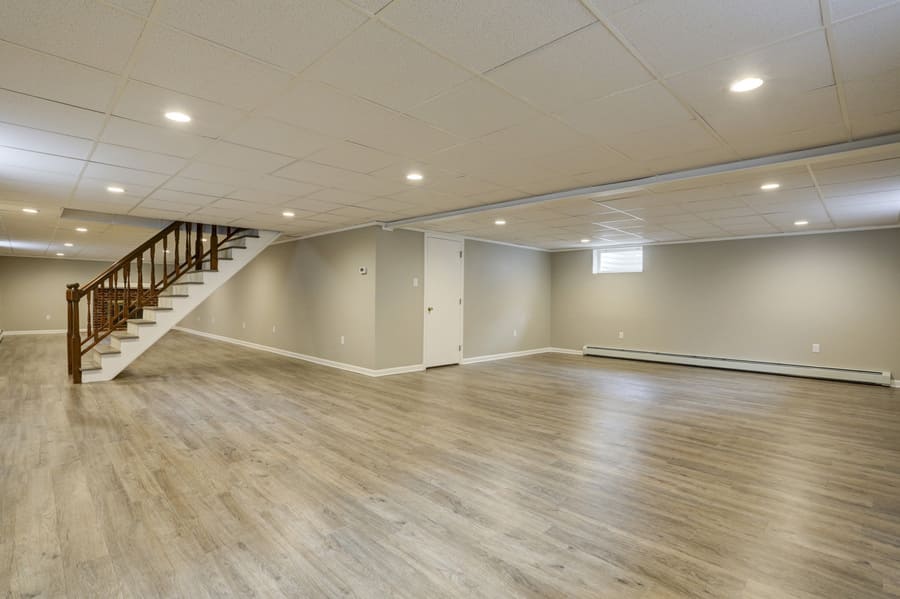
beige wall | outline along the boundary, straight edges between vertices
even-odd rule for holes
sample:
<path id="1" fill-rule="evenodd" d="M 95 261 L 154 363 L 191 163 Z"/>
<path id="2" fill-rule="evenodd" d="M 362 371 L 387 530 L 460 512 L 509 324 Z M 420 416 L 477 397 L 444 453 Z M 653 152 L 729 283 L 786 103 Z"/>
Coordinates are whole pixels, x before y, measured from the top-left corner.
<path id="1" fill-rule="evenodd" d="M 294 242 L 275 245 L 267 249 L 181 322 L 181 326 L 298 353 L 368 368 L 375 368 L 376 245 L 375 228 L 366 228 Z M 368 269 L 368 275 L 359 275 L 360 266 Z M 343 334 L 345 343 L 339 343 Z"/>
<path id="2" fill-rule="evenodd" d="M 554 253 L 552 257 L 552 345 L 576 349 L 586 344 L 636 349 L 852 368 L 887 370 L 900 375 L 900 229 L 645 247 L 644 274 L 591 275 L 591 251 Z M 821 353 L 811 353 L 811 344 L 821 343 Z M 625 339 L 618 339 L 618 331 L 624 331 Z"/>
<path id="3" fill-rule="evenodd" d="M 67 284 L 76 282 L 86 284 L 110 265 L 106 262 L 86 261 L 40 258 L 12 257 L 0 257 L 0 329 L 8 331 L 59 330 L 67 327 L 65 293 Z M 82 322 L 84 322 L 84 310 L 82 310 Z"/>
<path id="4" fill-rule="evenodd" d="M 550 284 L 551 278 L 551 256 L 545 252 L 471 240 L 466 240 L 464 252 L 464 358 L 527 350 L 550 346 L 551 302 Z"/>
<path id="5" fill-rule="evenodd" d="M 424 265 L 424 236 L 421 232 L 398 230 L 391 232 L 378 229 L 376 234 L 377 275 L 376 279 L 375 368 L 385 368 L 421 364 L 423 360 L 423 328 L 424 288 L 422 284 Z M 418 279 L 419 286 L 413 287 L 413 279 Z"/>

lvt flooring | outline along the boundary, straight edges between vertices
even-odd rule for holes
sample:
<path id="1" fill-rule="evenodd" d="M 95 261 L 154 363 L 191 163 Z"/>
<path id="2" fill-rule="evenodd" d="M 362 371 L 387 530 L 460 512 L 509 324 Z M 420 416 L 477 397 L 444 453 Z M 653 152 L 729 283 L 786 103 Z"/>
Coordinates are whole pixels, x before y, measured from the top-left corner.
<path id="1" fill-rule="evenodd" d="M 900 597 L 900 389 L 564 355 L 544 355 L 374 379 L 172 332 L 113 383 L 69 386 L 61 336 L 8 337 L 0 346 L 0 597 L 521 597 L 855 599 Z"/>

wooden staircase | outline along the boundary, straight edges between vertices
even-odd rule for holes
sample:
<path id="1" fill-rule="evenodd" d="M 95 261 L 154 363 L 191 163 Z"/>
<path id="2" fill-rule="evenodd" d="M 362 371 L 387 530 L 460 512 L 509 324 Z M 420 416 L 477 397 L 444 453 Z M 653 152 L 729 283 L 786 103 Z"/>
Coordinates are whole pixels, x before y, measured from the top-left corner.
<path id="1" fill-rule="evenodd" d="M 85 285 L 74 283 L 67 286 L 67 341 L 68 371 L 74 383 L 106 381 L 112 379 L 277 238 L 279 233 L 178 221 L 171 224 Z"/>

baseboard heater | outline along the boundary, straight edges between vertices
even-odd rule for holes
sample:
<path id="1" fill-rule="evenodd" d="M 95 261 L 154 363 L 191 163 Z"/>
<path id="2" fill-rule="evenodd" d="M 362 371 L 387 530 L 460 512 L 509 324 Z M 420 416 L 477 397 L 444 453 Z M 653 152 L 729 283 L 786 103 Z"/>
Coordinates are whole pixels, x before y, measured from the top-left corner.
<path id="1" fill-rule="evenodd" d="M 866 383 L 891 386 L 891 373 L 887 372 L 834 368 L 726 358 L 611 348 L 584 345 L 583 354 L 589 356 L 607 357 L 705 367 L 786 375 L 804 377 Z"/>

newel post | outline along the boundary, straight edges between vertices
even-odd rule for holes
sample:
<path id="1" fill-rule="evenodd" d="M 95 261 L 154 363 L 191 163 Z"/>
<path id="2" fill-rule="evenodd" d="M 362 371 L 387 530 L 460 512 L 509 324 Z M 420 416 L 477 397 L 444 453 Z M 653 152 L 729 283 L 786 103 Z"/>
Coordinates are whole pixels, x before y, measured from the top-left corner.
<path id="1" fill-rule="evenodd" d="M 77 384 L 81 384 L 81 341 L 79 317 L 79 304 L 80 296 L 79 283 L 67 284 L 66 301 L 67 299 L 67 326 L 68 370 L 73 378 L 73 382 Z"/>

